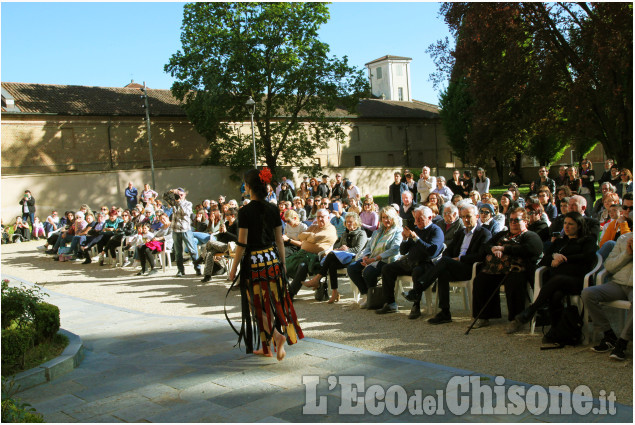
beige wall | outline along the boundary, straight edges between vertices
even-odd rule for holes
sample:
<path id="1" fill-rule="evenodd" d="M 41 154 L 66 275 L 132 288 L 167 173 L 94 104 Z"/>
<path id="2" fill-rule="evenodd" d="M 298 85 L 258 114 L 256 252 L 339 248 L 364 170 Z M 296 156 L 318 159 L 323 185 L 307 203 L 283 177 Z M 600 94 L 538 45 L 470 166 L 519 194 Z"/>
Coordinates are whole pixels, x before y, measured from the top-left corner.
<path id="1" fill-rule="evenodd" d="M 104 204 L 109 206 L 114 205 L 125 207 L 124 192 L 128 181 L 132 181 L 139 190 L 145 182 L 151 183 L 151 170 L 123 170 L 108 172 L 81 172 L 24 175 L 20 176 L 2 176 L 1 215 L 5 223 L 12 223 L 17 215 L 22 214 L 18 203 L 25 189 L 30 190 L 36 200 L 37 215 L 43 220 L 53 208 L 61 212 L 68 210 L 77 210 L 81 204 L 86 203 L 94 209 Z M 229 199 L 234 198 L 240 200 L 240 181 L 235 181 L 230 178 L 232 171 L 229 167 L 197 166 L 193 167 L 155 168 L 156 191 L 161 195 L 169 188 L 184 187 L 189 193 L 187 198 L 195 204 L 204 199 L 215 198 L 222 194 Z M 323 169 L 325 173 L 333 177 L 337 170 L 350 179 L 360 188 L 362 194 L 371 193 L 376 195 L 387 194 L 389 185 L 393 180 L 392 176 L 396 168 L 377 167 L 365 168 L 351 168 Z M 303 179 L 296 169 L 288 169 L 280 175 L 293 176 L 293 181 L 298 183 Z"/>

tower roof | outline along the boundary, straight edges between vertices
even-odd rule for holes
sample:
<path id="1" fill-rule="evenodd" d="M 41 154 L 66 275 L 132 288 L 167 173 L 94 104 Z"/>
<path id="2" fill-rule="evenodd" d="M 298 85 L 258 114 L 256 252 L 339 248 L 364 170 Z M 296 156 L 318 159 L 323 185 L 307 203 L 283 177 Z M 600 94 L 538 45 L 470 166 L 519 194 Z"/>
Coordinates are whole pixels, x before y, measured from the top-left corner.
<path id="1" fill-rule="evenodd" d="M 390 55 L 386 55 L 386 56 L 381 57 L 365 64 L 365 66 L 367 66 L 377 62 L 380 62 L 390 60 L 391 60 L 411 61 L 412 59 L 413 58 L 398 56 Z"/>

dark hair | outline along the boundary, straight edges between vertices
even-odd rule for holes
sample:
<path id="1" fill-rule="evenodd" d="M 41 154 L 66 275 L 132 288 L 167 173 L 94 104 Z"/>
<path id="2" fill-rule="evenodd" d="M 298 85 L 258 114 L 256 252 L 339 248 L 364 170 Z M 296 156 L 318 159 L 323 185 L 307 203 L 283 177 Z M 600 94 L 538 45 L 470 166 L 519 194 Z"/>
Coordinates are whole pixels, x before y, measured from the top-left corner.
<path id="1" fill-rule="evenodd" d="M 238 212 L 238 209 L 233 207 L 231 208 L 229 208 L 226 214 L 226 215 L 237 216 Z"/>
<path id="2" fill-rule="evenodd" d="M 583 215 L 577 212 L 569 212 L 564 215 L 564 219 L 569 218 L 573 220 L 578 227 L 578 238 L 581 238 L 587 236 L 588 232 L 585 219 Z"/>
<path id="3" fill-rule="evenodd" d="M 471 171 L 469 170 L 465 170 L 463 174 L 469 179 L 473 178 L 472 177 Z"/>
<path id="4" fill-rule="evenodd" d="M 266 184 L 260 180 L 260 170 L 256 169 L 251 169 L 245 173 L 244 178 L 245 183 L 250 187 L 255 196 L 256 200 L 264 200 L 267 195 L 267 191 Z"/>
<path id="5" fill-rule="evenodd" d="M 633 194 L 632 192 L 628 192 L 624 194 L 622 198 L 622 201 L 627 200 L 633 201 Z"/>
<path id="6" fill-rule="evenodd" d="M 477 170 L 476 181 L 480 183 L 485 182 L 486 180 L 486 174 L 485 170 L 481 167 L 480 166 Z M 483 173 L 483 175 L 482 180 L 478 175 L 478 171 L 482 171 Z"/>
<path id="7" fill-rule="evenodd" d="M 534 211 L 538 211 L 543 214 L 544 210 L 544 209 L 542 205 L 537 198 L 529 198 L 527 204 L 526 202 L 525 208 L 528 210 Z"/>

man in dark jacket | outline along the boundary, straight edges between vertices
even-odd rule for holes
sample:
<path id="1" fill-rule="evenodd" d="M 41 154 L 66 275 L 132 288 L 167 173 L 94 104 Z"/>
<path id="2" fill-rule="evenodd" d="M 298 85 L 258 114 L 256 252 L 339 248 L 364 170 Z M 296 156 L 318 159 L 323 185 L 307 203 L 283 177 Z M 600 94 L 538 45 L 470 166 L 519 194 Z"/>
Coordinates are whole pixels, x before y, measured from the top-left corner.
<path id="1" fill-rule="evenodd" d="M 401 172 L 394 172 L 394 183 L 389 186 L 389 204 L 396 204 L 400 206 L 402 200 L 401 196 L 403 192 L 408 190 L 407 184 L 401 182 Z"/>
<path id="2" fill-rule="evenodd" d="M 419 281 L 426 271 L 433 266 L 432 260 L 442 252 L 443 246 L 443 232 L 438 226 L 432 223 L 433 213 L 428 207 L 420 206 L 414 210 L 416 228 L 412 229 L 405 225 L 402 232 L 403 240 L 400 246 L 400 254 L 404 256 L 397 261 L 386 265 L 382 268 L 382 284 L 385 305 L 375 313 L 380 314 L 397 312 L 398 308 L 394 296 L 394 286 L 398 276 L 411 275 L 414 281 Z"/>
<path id="3" fill-rule="evenodd" d="M 29 190 L 25 190 L 23 197 L 19 202 L 22 207 L 22 220 L 26 223 L 29 219 L 33 226 L 34 219 L 34 215 L 36 210 L 35 205 L 35 200 L 32 196 L 31 192 Z"/>
<path id="4" fill-rule="evenodd" d="M 411 191 L 406 191 L 402 193 L 402 201 L 399 210 L 399 215 L 402 219 L 403 223 L 403 226 L 407 226 L 412 229 L 416 228 L 414 216 L 413 211 L 420 205 L 413 202 L 413 195 Z"/>
<path id="5" fill-rule="evenodd" d="M 439 298 L 439 306 L 442 310 L 434 317 L 427 320 L 432 324 L 451 323 L 449 286 L 449 282 L 469 280 L 472 274 L 473 263 L 481 261 L 484 256 L 481 248 L 492 236 L 490 231 L 478 225 L 478 209 L 473 205 L 464 205 L 460 211 L 460 218 L 464 224 L 464 228 L 456 232 L 452 240 L 448 245 L 441 259 L 423 277 L 421 286 L 417 282 L 411 292 L 402 294 L 410 301 L 415 302 L 409 318 L 414 319 L 421 315 L 419 305 L 422 293 L 438 279 L 437 289 Z"/>

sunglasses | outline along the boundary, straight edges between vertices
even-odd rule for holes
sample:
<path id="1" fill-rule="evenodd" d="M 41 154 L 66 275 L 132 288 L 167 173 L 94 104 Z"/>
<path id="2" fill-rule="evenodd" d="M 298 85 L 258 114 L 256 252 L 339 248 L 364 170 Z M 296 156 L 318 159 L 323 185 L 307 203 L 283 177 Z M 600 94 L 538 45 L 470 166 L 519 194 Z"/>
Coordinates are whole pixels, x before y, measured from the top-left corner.
<path id="1" fill-rule="evenodd" d="M 526 214 L 531 215 L 537 215 L 541 214 L 540 212 L 536 211 L 530 211 Z"/>
<path id="2" fill-rule="evenodd" d="M 626 211 L 631 210 L 633 210 L 633 206 L 622 205 L 622 209 Z"/>
<path id="3" fill-rule="evenodd" d="M 524 221 L 524 219 L 518 218 L 510 218 L 509 221 L 511 223 L 519 223 L 523 221 Z"/>
<path id="4" fill-rule="evenodd" d="M 478 212 L 482 215 L 488 215 L 492 213 L 488 210 L 482 210 Z"/>

